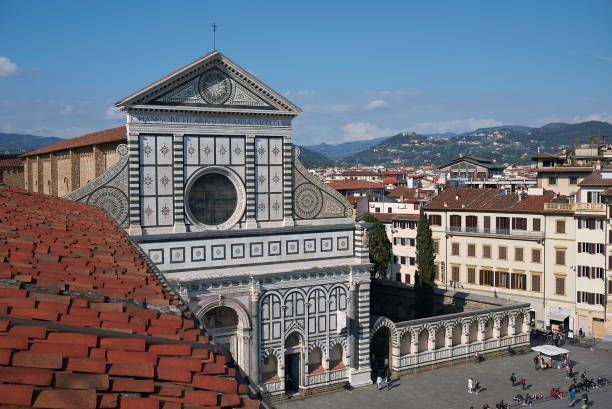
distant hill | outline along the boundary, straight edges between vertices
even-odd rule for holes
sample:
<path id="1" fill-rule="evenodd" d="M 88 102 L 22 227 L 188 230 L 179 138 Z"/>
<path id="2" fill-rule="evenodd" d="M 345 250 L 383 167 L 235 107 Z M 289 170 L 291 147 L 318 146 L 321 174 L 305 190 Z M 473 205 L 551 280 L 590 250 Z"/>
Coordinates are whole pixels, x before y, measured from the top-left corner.
<path id="1" fill-rule="evenodd" d="M 318 153 L 334 161 L 340 160 L 358 152 L 365 150 L 383 141 L 390 136 L 377 138 L 374 139 L 361 141 L 346 142 L 335 145 L 324 143 L 315 145 L 305 146 L 309 151 Z"/>
<path id="2" fill-rule="evenodd" d="M 372 147 L 342 159 L 338 164 L 345 165 L 367 165 L 390 164 L 417 165 L 441 165 L 461 155 L 459 154 L 488 158 L 499 164 L 509 163 L 514 164 L 529 164 L 531 156 L 537 153 L 539 147 L 543 151 L 552 153 L 572 147 L 576 138 L 582 143 L 587 143 L 592 135 L 608 135 L 612 143 L 612 125 L 606 122 L 589 121 L 576 124 L 564 124 L 560 123 L 548 124 L 539 128 L 533 128 L 521 126 L 507 126 L 479 129 L 447 139 L 443 139 L 406 132 L 395 135 Z"/>
<path id="3" fill-rule="evenodd" d="M 7 149 L 10 153 L 24 153 L 61 141 L 62 139 L 55 137 L 47 137 L 24 134 L 0 133 L 0 153 L 4 153 Z"/>
<path id="4" fill-rule="evenodd" d="M 424 134 L 422 135 L 428 137 L 441 138 L 451 138 L 457 136 L 458 134 L 451 132 L 447 132 L 445 133 L 440 133 L 428 134 Z"/>
<path id="5" fill-rule="evenodd" d="M 335 162 L 327 157 L 317 152 L 312 151 L 308 148 L 299 145 L 300 153 L 299 160 L 305 166 L 309 168 L 328 166 L 333 166 Z"/>

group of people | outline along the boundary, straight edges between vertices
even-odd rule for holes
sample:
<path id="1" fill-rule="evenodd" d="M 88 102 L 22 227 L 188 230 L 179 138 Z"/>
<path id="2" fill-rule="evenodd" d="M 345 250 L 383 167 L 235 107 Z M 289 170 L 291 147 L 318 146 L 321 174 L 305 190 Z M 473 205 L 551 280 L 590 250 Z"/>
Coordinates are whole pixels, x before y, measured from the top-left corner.
<path id="1" fill-rule="evenodd" d="M 514 387 L 518 385 L 516 384 L 520 384 L 522 390 L 525 390 L 527 386 L 526 385 L 526 379 L 523 375 L 521 378 L 519 382 L 517 382 L 517 378 L 515 374 L 516 373 L 512 373 L 510 377 L 511 386 Z"/>
<path id="2" fill-rule="evenodd" d="M 377 390 L 379 391 L 385 387 L 383 385 L 382 387 L 383 380 L 383 376 L 386 383 L 387 390 L 391 389 L 392 380 L 391 376 L 392 376 L 390 369 L 387 367 L 384 372 L 379 372 L 377 378 Z"/>
<path id="3" fill-rule="evenodd" d="M 534 393 L 532 394 L 528 393 L 523 396 L 523 395 L 519 393 L 513 399 L 513 401 L 515 401 L 519 403 L 524 406 L 530 406 L 534 404 L 532 403 L 536 400 L 542 399 L 543 395 Z"/>
<path id="4" fill-rule="evenodd" d="M 477 378 L 475 382 L 471 376 L 468 380 L 468 392 L 478 394 L 481 388 L 480 383 L 478 379 Z"/>

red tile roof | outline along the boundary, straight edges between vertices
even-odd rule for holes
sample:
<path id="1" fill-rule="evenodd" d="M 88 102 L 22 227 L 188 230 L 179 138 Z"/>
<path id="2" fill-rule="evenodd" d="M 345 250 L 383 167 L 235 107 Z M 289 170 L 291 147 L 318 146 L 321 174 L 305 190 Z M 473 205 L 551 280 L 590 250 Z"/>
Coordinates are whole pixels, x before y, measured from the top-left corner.
<path id="1" fill-rule="evenodd" d="M 334 180 L 332 181 L 326 182 L 329 186 L 337 190 L 348 190 L 371 189 L 384 189 L 384 183 L 380 182 L 371 181 L 353 180 Z"/>
<path id="2" fill-rule="evenodd" d="M 23 166 L 23 160 L 20 158 L 13 158 L 9 159 L 4 159 L 0 160 L 0 168 L 20 167 Z"/>
<path id="3" fill-rule="evenodd" d="M 599 170 L 595 170 L 590 174 L 585 177 L 578 185 L 581 186 L 588 186 L 601 187 L 612 186 L 612 169 L 607 169 L 603 171 L 603 172 Z"/>
<path id="4" fill-rule="evenodd" d="M 388 213 L 384 213 L 370 212 L 367 214 L 371 215 L 383 223 L 390 223 L 393 221 L 418 221 L 419 217 L 419 214 L 406 214 Z M 363 216 L 359 217 L 363 219 Z"/>
<path id="5" fill-rule="evenodd" d="M 514 193 L 504 193 L 503 189 L 480 188 L 472 188 L 452 187 L 445 190 L 433 198 L 424 208 L 428 210 L 475 210 L 496 211 L 529 212 L 544 212 L 544 203 L 552 202 L 556 196 L 551 192 L 547 192 L 543 195 L 531 195 L 527 196 L 521 200 L 518 194 Z"/>
<path id="6" fill-rule="evenodd" d="M 380 172 L 368 170 L 347 170 L 340 173 L 344 176 L 373 176 L 380 177 L 384 176 Z"/>
<path id="7" fill-rule="evenodd" d="M 588 173 L 592 172 L 593 168 L 591 167 L 572 167 L 556 166 L 554 167 L 545 167 L 537 168 L 536 170 L 538 174 L 541 173 Z"/>
<path id="8" fill-rule="evenodd" d="M 59 198 L 10 189 L 0 190 L 0 406 L 11 405 L 46 408 L 185 408 L 195 405 L 218 407 L 259 407 L 260 401 L 253 401 L 246 395 L 248 386 L 236 377 L 236 368 L 219 349 L 211 345 L 156 270 L 152 269 L 124 234 L 100 208 Z"/>
<path id="9" fill-rule="evenodd" d="M 88 134 L 80 136 L 75 138 L 67 139 L 58 142 L 21 155 L 23 157 L 50 153 L 68 149 L 93 145 L 127 140 L 126 126 L 122 126 L 120 127 L 114 128 Z"/>

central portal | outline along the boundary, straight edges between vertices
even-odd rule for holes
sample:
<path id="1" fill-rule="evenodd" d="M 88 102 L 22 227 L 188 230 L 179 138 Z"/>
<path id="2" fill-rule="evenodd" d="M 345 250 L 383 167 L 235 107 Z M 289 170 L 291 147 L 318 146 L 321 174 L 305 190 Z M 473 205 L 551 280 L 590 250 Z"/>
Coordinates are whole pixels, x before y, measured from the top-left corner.
<path id="1" fill-rule="evenodd" d="M 301 376 L 302 372 L 303 338 L 299 333 L 294 332 L 287 336 L 285 343 L 285 392 L 289 394 L 298 392 L 302 382 Z"/>

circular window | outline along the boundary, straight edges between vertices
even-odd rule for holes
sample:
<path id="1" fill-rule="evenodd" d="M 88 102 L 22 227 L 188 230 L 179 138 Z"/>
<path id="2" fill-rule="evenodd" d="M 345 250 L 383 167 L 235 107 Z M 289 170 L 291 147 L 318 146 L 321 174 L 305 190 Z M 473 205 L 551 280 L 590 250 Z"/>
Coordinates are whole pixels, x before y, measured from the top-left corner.
<path id="1" fill-rule="evenodd" d="M 219 229 L 226 229 L 231 227 L 241 218 L 245 205 L 245 194 L 242 182 L 234 172 L 225 168 L 217 167 L 212 167 L 199 170 L 190 179 L 185 190 L 185 208 L 187 216 L 192 224 L 207 227 L 215 227 Z"/>

